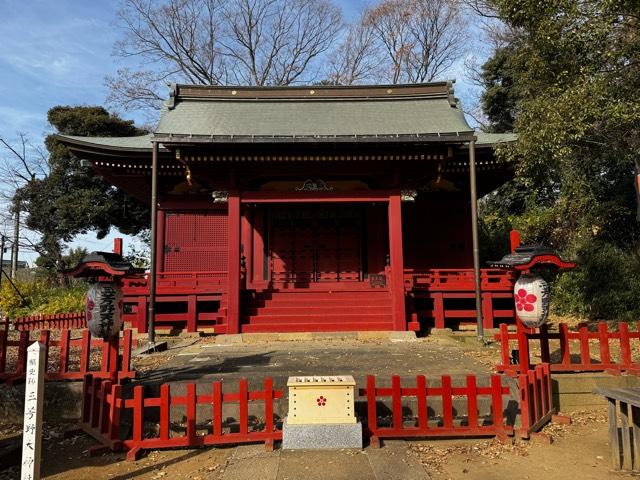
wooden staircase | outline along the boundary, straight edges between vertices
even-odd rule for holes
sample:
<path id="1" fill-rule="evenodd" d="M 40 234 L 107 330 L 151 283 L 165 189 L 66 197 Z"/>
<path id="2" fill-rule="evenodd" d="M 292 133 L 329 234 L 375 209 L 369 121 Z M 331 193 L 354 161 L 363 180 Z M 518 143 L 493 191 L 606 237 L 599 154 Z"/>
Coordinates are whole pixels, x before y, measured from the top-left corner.
<path id="1" fill-rule="evenodd" d="M 285 289 L 256 292 L 243 300 L 243 314 L 241 320 L 241 333 L 274 332 L 299 332 L 362 331 L 393 330 L 392 303 L 390 292 L 386 290 L 363 290 L 325 291 L 302 289 Z"/>

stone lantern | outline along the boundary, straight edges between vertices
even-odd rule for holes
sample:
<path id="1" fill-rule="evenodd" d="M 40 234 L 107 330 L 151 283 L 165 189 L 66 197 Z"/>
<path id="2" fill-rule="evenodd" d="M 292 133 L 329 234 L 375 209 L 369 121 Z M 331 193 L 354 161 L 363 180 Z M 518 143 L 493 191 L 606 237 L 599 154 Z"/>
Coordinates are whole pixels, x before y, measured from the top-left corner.
<path id="1" fill-rule="evenodd" d="M 501 260 L 488 262 L 491 267 L 518 271 L 520 275 L 514 286 L 514 303 L 516 315 L 519 324 L 529 329 L 538 328 L 546 323 L 549 312 L 549 287 L 541 274 L 544 270 L 555 272 L 574 268 L 576 263 L 563 261 L 554 249 L 540 245 L 514 245 L 511 253 L 504 256 Z"/>
<path id="2" fill-rule="evenodd" d="M 106 339 L 117 337 L 122 327 L 122 293 L 121 286 L 123 277 L 137 273 L 136 269 L 119 254 L 104 252 L 91 252 L 82 259 L 79 264 L 70 269 L 63 271 L 64 275 L 76 278 L 88 278 L 90 282 L 85 305 L 87 326 L 92 336 Z"/>

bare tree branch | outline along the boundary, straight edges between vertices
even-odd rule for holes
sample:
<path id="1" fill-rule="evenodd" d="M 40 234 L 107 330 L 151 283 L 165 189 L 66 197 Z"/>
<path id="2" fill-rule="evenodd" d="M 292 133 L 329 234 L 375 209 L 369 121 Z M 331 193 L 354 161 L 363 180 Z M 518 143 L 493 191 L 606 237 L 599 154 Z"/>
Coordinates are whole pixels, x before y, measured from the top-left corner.
<path id="1" fill-rule="evenodd" d="M 315 61 L 332 46 L 343 27 L 340 9 L 329 0 L 167 0 L 160 2 L 149 0 L 124 0 L 118 15 L 118 22 L 125 35 L 114 47 L 115 55 L 140 59 L 140 69 L 121 68 L 115 76 L 105 79 L 110 91 L 108 103 L 124 109 L 160 109 L 163 83 L 180 82 L 210 85 L 234 83 L 248 85 L 286 85 L 317 80 L 319 69 Z"/>
<path id="2" fill-rule="evenodd" d="M 353 24 L 349 26 L 339 45 L 329 60 L 327 75 L 329 82 L 336 85 L 349 85 L 366 82 L 375 83 L 384 75 L 381 67 L 384 58 L 376 47 L 376 33 L 371 24 L 366 22 L 366 12 L 363 12 L 360 18 Z"/>
<path id="3" fill-rule="evenodd" d="M 444 75 L 463 54 L 468 36 L 462 8 L 458 0 L 383 0 L 380 4 L 368 11 L 364 22 L 375 31 L 378 45 L 387 52 L 388 70 L 386 81 L 393 83 L 407 83 L 431 81 Z"/>

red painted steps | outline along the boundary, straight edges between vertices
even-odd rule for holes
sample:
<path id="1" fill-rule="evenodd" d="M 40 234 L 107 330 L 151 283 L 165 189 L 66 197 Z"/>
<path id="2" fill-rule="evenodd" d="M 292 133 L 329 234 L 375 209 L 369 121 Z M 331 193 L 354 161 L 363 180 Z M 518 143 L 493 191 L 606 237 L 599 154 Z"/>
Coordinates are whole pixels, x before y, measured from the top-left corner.
<path id="1" fill-rule="evenodd" d="M 280 315 L 284 316 L 306 314 L 334 315 L 345 314 L 373 315 L 378 314 L 391 314 L 392 310 L 391 306 L 387 304 L 376 306 L 367 305 L 363 306 L 345 305 L 307 305 L 303 304 L 282 306 L 271 306 L 247 309 L 246 316 L 271 316 Z"/>
<path id="2" fill-rule="evenodd" d="M 243 315 L 241 325 L 242 332 L 281 332 L 383 330 L 393 330 L 392 307 L 390 292 L 383 290 L 323 291 L 299 289 L 292 290 L 285 289 L 259 292 L 243 301 Z"/>
<path id="3" fill-rule="evenodd" d="M 343 323 L 274 323 L 267 326 L 258 324 L 252 324 L 242 325 L 242 333 L 260 333 L 283 332 L 327 332 L 350 331 L 386 331 L 393 330 L 393 322 L 375 323 L 370 322 L 355 327 L 351 325 Z"/>
<path id="4" fill-rule="evenodd" d="M 301 299 L 297 300 L 261 300 L 250 302 L 253 308 L 284 308 L 288 307 L 295 308 L 307 308 L 311 306 L 322 308 L 341 308 L 347 305 L 351 305 L 352 300 L 327 300 Z M 390 298 L 381 298 L 379 299 L 370 299 L 365 302 L 359 302 L 356 306 L 361 306 L 381 308 L 390 306 Z"/>
<path id="5" fill-rule="evenodd" d="M 258 315 L 246 317 L 250 324 L 260 324 L 299 323 L 337 323 L 337 322 L 353 324 L 360 323 L 368 323 L 372 322 L 377 323 L 381 322 L 383 323 L 387 321 L 391 322 L 391 314 L 370 314 L 366 315 L 356 314 L 329 315 L 325 314 L 299 314 L 297 315 Z"/>

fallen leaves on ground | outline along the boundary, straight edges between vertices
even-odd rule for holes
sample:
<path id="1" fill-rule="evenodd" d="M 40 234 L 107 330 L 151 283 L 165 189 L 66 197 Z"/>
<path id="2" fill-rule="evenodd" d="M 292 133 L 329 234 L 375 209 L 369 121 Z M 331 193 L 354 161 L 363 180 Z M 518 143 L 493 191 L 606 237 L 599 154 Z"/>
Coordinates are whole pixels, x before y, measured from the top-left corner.
<path id="1" fill-rule="evenodd" d="M 416 443 L 410 445 L 409 452 L 417 457 L 418 461 L 430 471 L 434 471 L 442 474 L 444 466 L 452 455 L 474 456 L 483 457 L 489 460 L 500 458 L 506 454 L 511 454 L 521 456 L 527 456 L 531 444 L 530 442 L 515 440 L 517 441 L 503 443 L 496 439 L 480 441 L 472 445 L 464 444 L 445 446 L 447 447 L 437 447 L 431 444 L 428 445 Z"/>

